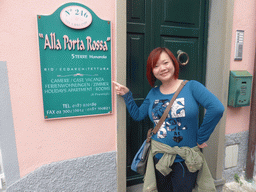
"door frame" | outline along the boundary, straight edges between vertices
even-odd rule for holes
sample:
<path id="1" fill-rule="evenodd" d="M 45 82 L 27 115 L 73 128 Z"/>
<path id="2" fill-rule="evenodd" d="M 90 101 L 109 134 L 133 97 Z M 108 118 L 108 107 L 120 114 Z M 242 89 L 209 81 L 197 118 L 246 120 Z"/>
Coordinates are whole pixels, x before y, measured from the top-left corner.
<path id="1" fill-rule="evenodd" d="M 234 1 L 209 0 L 209 16 L 208 37 L 208 41 L 206 75 L 206 87 L 220 99 L 224 106 L 227 106 L 227 102 L 228 84 L 230 63 L 232 32 Z M 226 183 L 222 176 L 224 162 L 225 140 L 226 111 L 223 116 L 223 117 L 208 141 L 208 147 L 204 149 L 204 153 L 217 187 Z M 117 174 L 118 192 L 126 192 L 126 107 L 122 98 L 116 97 L 117 129 Z M 125 85 L 126 83 L 126 0 L 116 0 L 116 25 L 115 29 L 116 39 L 116 80 Z M 222 87 L 218 87 L 218 85 L 222 85 Z"/>

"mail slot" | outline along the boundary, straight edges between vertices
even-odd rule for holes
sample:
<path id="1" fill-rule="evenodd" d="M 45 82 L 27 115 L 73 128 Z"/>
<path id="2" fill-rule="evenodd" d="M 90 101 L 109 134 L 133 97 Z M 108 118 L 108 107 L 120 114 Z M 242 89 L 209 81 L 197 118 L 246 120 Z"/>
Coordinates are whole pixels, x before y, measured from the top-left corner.
<path id="1" fill-rule="evenodd" d="M 252 75 L 247 71 L 242 70 L 240 71 L 230 71 L 229 91 L 228 98 L 228 106 L 236 107 L 249 106 L 250 104 L 251 95 L 252 81 Z"/>

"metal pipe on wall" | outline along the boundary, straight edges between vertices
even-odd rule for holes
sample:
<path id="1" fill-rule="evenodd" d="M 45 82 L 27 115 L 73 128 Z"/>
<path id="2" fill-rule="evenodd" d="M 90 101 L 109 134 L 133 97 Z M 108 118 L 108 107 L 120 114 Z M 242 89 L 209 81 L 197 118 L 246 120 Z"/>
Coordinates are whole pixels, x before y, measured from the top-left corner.
<path id="1" fill-rule="evenodd" d="M 255 52 L 254 69 L 252 91 L 251 102 L 250 119 L 249 130 L 248 149 L 247 156 L 246 169 L 245 176 L 246 180 L 251 181 L 252 181 L 253 177 L 254 168 L 255 160 L 255 155 L 256 137 L 256 77 L 256 49 L 255 47 Z"/>

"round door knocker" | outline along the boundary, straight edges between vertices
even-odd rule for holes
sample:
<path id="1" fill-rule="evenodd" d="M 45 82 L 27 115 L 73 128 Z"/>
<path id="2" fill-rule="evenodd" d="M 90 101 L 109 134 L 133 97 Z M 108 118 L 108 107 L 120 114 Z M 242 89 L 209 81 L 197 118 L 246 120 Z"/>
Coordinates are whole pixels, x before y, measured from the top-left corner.
<path id="1" fill-rule="evenodd" d="M 189 57 L 187 53 L 181 50 L 178 50 L 177 53 L 178 54 L 177 59 L 180 64 L 184 66 L 188 64 L 189 60 Z"/>

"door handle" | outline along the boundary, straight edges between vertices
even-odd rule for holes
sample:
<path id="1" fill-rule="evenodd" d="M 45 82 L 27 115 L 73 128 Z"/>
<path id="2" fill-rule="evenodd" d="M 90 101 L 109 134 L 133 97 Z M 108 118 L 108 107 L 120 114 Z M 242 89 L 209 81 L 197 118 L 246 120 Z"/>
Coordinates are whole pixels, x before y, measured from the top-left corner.
<path id="1" fill-rule="evenodd" d="M 177 59 L 180 64 L 184 66 L 188 64 L 189 60 L 189 55 L 185 52 L 181 50 L 178 50 L 177 53 L 178 54 Z M 184 62 L 183 62 L 179 59 L 181 59 L 181 57 L 185 56 L 186 57 L 186 61 Z"/>

